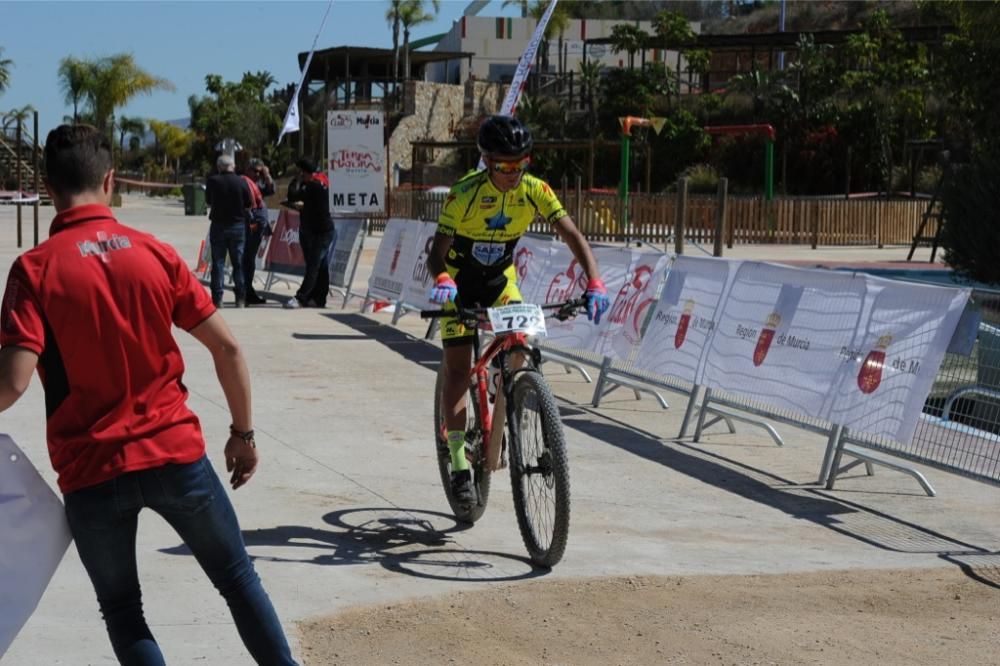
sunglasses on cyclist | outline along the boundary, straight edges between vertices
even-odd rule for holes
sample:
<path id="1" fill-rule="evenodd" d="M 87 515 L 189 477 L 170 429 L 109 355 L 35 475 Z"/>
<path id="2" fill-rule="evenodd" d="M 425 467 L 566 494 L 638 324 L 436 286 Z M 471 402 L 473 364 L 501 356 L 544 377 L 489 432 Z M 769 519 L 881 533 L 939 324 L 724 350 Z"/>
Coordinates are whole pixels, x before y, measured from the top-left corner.
<path id="1" fill-rule="evenodd" d="M 530 157 L 526 157 L 515 161 L 491 161 L 490 168 L 494 173 L 509 175 L 523 173 L 528 167 L 531 161 Z"/>

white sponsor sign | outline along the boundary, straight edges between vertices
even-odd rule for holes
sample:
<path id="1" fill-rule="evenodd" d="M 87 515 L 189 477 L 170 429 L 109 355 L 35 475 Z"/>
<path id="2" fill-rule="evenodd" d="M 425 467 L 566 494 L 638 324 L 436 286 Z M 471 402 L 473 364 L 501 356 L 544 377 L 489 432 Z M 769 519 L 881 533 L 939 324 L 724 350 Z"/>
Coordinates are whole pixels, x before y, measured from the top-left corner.
<path id="1" fill-rule="evenodd" d="M 673 376 L 693 383 L 699 383 L 704 352 L 711 335 L 717 327 L 722 305 L 732 276 L 740 266 L 740 262 L 682 256 L 674 259 L 655 310 L 649 322 L 638 352 L 636 363 L 642 369 L 665 376 Z"/>
<path id="2" fill-rule="evenodd" d="M 841 369 L 840 350 L 853 339 L 864 305 L 865 283 L 864 276 L 817 270 L 807 270 L 756 262 L 744 262 L 737 271 L 707 351 L 702 380 L 705 386 L 738 394 L 771 406 L 810 416 L 822 415 L 829 408 L 828 397 Z"/>
<path id="3" fill-rule="evenodd" d="M 382 113 L 370 111 L 338 110 L 327 112 L 328 162 L 330 209 L 339 213 L 382 212 L 384 207 L 386 180 L 384 134 L 384 117 Z"/>
<path id="4" fill-rule="evenodd" d="M 387 223 L 369 279 L 368 290 L 371 295 L 391 300 L 399 300 L 415 264 L 417 252 L 416 242 L 423 229 L 423 222 L 398 218 L 390 218 Z"/>
<path id="5" fill-rule="evenodd" d="M 938 287 L 867 277 L 867 294 L 865 312 L 852 342 L 838 350 L 841 372 L 837 382 L 831 387 L 833 406 L 826 418 L 855 431 L 887 437 L 905 444 L 910 442 L 925 401 L 970 294 L 970 290 Z"/>
<path id="6" fill-rule="evenodd" d="M 436 232 L 437 222 L 418 222 L 411 219 L 410 224 L 414 226 L 416 252 L 410 265 L 405 288 L 401 299 L 403 303 L 418 309 L 438 309 L 442 306 L 432 303 L 429 299 L 430 292 L 436 278 L 427 267 L 427 262 Z"/>
<path id="7" fill-rule="evenodd" d="M 350 289 L 349 281 L 353 278 L 354 268 L 358 262 L 363 245 L 365 230 L 365 219 L 335 219 L 336 239 L 333 250 L 330 254 L 329 271 L 330 284 L 335 287 Z"/>
<path id="8" fill-rule="evenodd" d="M 22 627 L 31 616 L 70 543 L 71 538 L 61 501 L 40 476 L 28 459 L 8 435 L 0 435 L 0 587 L 0 658 L 5 653 Z"/>
<path id="9" fill-rule="evenodd" d="M 631 250 L 628 273 L 617 292 L 609 289 L 610 307 L 603 317 L 597 333 L 596 352 L 625 361 L 639 344 L 670 263 L 670 256 L 662 253 Z M 606 268 L 601 265 L 602 276 Z"/>
<path id="10" fill-rule="evenodd" d="M 542 281 L 552 257 L 556 254 L 557 247 L 552 239 L 529 235 L 521 236 L 515 250 L 513 259 L 518 281 L 518 286 L 524 302 L 533 303 L 541 303 L 543 298 L 538 293 L 543 291 Z"/>
<path id="11" fill-rule="evenodd" d="M 543 276 L 540 303 L 555 303 L 582 297 L 586 289 L 588 277 L 582 266 L 578 263 L 567 245 L 560 243 Z M 563 322 L 549 321 L 548 341 L 562 346 L 578 350 L 595 351 L 598 328 L 584 314 Z M 606 247 L 597 247 L 592 250 L 609 294 L 617 294 L 624 285 L 631 263 L 631 250 Z"/>

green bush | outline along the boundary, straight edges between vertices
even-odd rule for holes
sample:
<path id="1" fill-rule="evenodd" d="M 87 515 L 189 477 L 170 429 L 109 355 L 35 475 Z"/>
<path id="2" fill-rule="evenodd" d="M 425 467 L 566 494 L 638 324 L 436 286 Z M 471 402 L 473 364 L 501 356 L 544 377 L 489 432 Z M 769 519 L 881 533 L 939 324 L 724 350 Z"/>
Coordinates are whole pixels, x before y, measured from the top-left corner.
<path id="1" fill-rule="evenodd" d="M 688 192 L 694 194 L 700 194 L 713 193 L 717 192 L 719 179 L 719 175 L 715 168 L 707 164 L 694 164 L 683 171 L 682 176 L 688 178 Z"/>

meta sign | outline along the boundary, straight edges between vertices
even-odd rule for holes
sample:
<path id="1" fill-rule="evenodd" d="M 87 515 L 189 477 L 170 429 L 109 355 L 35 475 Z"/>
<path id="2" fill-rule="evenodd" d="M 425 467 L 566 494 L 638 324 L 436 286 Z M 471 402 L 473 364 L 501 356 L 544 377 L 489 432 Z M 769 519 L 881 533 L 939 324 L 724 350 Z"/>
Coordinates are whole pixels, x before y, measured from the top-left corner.
<path id="1" fill-rule="evenodd" d="M 329 193 L 331 210 L 340 215 L 383 212 L 386 192 L 385 145 L 384 138 L 385 122 L 383 113 L 368 111 L 339 110 L 328 112 L 327 117 Z"/>

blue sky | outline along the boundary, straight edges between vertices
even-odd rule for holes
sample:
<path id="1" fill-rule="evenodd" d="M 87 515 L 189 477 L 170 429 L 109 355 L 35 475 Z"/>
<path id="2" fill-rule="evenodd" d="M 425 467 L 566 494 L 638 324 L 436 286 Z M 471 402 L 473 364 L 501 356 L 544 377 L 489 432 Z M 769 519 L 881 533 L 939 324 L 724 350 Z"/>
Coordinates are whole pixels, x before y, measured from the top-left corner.
<path id="1" fill-rule="evenodd" d="M 38 110 L 41 137 L 73 111 L 64 103 L 57 77 L 59 61 L 67 55 L 84 59 L 131 51 L 140 67 L 153 74 L 170 80 L 176 87 L 176 92 L 159 92 L 139 97 L 118 113 L 170 121 L 188 116 L 187 98 L 191 95 L 205 95 L 204 76 L 213 72 L 229 82 L 239 80 L 245 71 L 269 70 L 281 85 L 299 80 L 297 53 L 310 50 L 329 1 L 214 1 L 48 2 L 35 0 L 28 2 L 0 1 L 0 47 L 4 48 L 2 58 L 14 60 L 9 89 L 0 95 L 0 113 L 30 104 Z M 334 0 L 329 19 L 318 39 L 317 49 L 348 45 L 391 48 L 391 30 L 384 19 L 388 0 Z M 411 40 L 447 31 L 468 5 L 468 0 L 443 0 L 437 20 L 414 28 Z M 519 15 L 513 6 L 504 8 L 500 0 L 493 0 L 479 15 Z"/>

